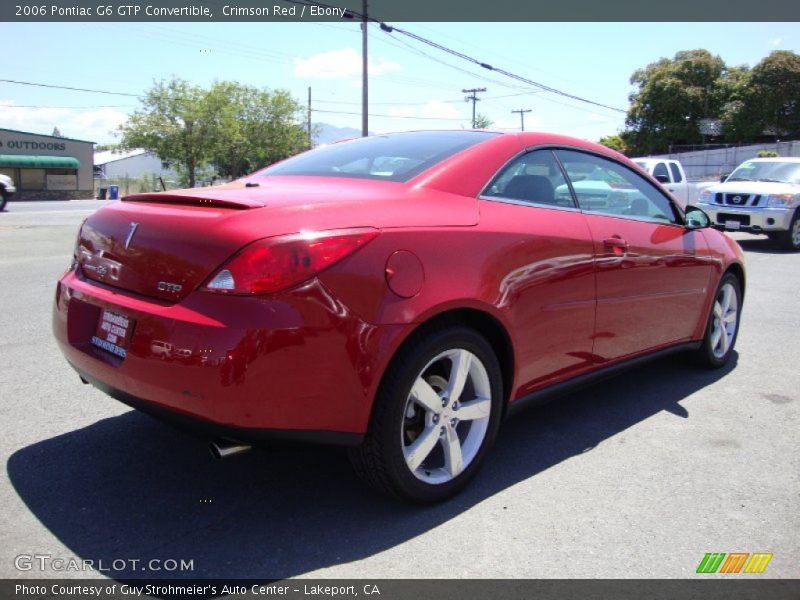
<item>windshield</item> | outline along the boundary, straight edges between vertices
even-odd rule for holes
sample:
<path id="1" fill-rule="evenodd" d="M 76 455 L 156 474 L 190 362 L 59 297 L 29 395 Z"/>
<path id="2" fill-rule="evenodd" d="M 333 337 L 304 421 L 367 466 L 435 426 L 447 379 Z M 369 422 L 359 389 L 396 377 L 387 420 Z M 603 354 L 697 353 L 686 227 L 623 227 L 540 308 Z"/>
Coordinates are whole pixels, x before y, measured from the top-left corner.
<path id="1" fill-rule="evenodd" d="M 739 166 L 730 176 L 726 181 L 751 181 L 791 183 L 796 184 L 800 183 L 800 163 L 796 162 L 764 161 L 762 162 L 754 161 L 748 161 Z"/>
<path id="2" fill-rule="evenodd" d="M 427 132 L 412 132 L 388 135 L 378 135 L 320 147 L 260 171 L 259 176 L 281 175 L 322 176 L 377 179 L 404 182 L 436 164 L 465 149 L 499 135 L 495 133 L 478 131 L 431 131 Z"/>

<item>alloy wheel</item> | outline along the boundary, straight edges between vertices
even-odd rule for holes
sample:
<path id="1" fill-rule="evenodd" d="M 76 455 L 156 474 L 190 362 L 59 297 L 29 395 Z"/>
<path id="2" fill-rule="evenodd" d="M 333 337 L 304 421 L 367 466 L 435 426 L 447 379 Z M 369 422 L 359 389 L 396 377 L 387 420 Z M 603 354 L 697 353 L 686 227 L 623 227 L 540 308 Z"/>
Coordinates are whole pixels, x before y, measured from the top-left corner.
<path id="1" fill-rule="evenodd" d="M 712 330 L 710 341 L 713 354 L 718 359 L 722 358 L 729 350 L 735 337 L 738 320 L 738 313 L 739 303 L 736 291 L 731 283 L 727 282 L 719 290 L 714 304 Z"/>
<path id="2" fill-rule="evenodd" d="M 492 391 L 486 367 L 476 355 L 464 349 L 452 349 L 440 353 L 425 366 L 416 378 L 406 399 L 402 429 L 400 435 L 406 465 L 416 478 L 428 484 L 441 484 L 453 480 L 468 467 L 478 453 L 486 436 L 492 408 Z"/>

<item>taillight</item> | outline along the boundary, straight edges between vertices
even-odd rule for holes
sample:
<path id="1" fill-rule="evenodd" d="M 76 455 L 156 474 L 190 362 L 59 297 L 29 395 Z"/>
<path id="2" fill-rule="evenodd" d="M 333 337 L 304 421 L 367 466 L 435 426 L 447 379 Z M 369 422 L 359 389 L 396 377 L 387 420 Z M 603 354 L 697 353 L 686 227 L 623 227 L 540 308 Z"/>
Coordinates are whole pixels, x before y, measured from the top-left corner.
<path id="1" fill-rule="evenodd" d="M 201 289 L 210 292 L 244 295 L 273 293 L 294 286 L 311 278 L 362 247 L 378 235 L 379 231 L 371 228 L 354 228 L 287 235 L 259 240 L 243 248 L 209 278 Z"/>

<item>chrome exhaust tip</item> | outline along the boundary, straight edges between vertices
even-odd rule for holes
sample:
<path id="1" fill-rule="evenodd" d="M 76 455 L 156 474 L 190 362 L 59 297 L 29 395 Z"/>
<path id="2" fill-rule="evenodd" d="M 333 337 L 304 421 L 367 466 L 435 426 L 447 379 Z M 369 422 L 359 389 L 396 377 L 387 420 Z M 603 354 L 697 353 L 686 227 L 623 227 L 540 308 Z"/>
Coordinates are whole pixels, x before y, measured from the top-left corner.
<path id="1" fill-rule="evenodd" d="M 252 446 L 238 441 L 226 439 L 223 438 L 210 442 L 209 449 L 213 457 L 217 459 L 222 459 L 251 450 Z"/>

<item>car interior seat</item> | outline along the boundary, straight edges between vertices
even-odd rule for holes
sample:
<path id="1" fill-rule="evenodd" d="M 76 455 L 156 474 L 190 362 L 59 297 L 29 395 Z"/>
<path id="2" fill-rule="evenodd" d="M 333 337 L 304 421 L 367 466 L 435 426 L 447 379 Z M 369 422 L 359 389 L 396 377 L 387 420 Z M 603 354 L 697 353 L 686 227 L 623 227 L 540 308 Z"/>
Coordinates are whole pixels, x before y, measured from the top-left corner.
<path id="1" fill-rule="evenodd" d="M 502 195 L 508 198 L 545 204 L 556 204 L 553 185 L 547 177 L 540 175 L 517 175 L 509 181 L 504 190 Z"/>
<path id="2" fill-rule="evenodd" d="M 638 197 L 631 200 L 630 204 L 630 208 L 628 209 L 627 214 L 635 216 L 648 216 L 649 214 L 650 204 L 648 200 L 642 197 Z"/>

